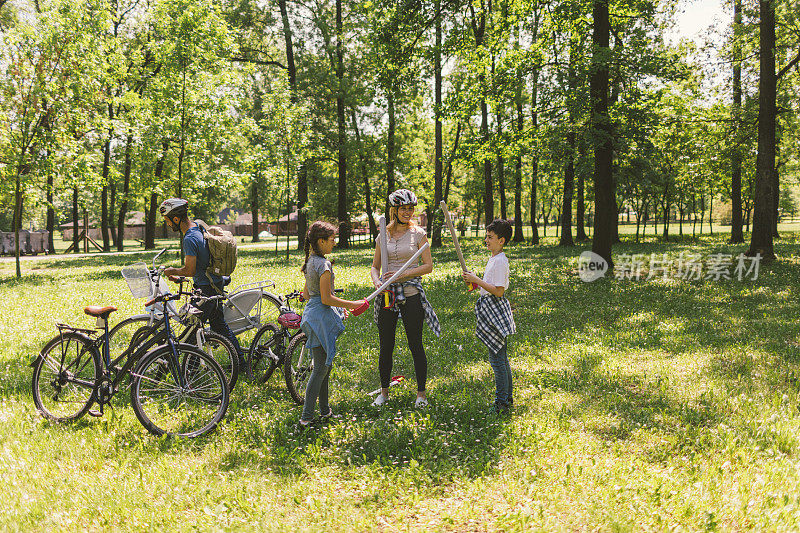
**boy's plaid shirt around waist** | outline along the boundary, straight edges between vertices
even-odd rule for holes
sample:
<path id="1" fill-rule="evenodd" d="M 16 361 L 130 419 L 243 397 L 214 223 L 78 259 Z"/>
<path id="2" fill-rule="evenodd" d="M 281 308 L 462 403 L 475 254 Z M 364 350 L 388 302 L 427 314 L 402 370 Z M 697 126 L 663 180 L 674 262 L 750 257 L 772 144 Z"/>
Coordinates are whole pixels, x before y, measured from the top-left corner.
<path id="1" fill-rule="evenodd" d="M 425 315 L 425 322 L 437 337 L 441 337 L 441 327 L 437 316 L 426 296 L 421 281 L 421 277 L 416 277 L 405 281 L 391 284 L 387 290 L 392 296 L 393 305 L 388 309 L 397 313 L 402 313 L 402 307 L 405 303 L 406 297 L 404 291 L 405 286 L 412 286 L 418 290 Z M 377 326 L 378 321 L 378 315 L 381 308 L 379 303 L 374 306 L 374 321 Z"/>
<path id="2" fill-rule="evenodd" d="M 510 304 L 506 296 L 499 297 L 489 294 L 480 297 L 475 304 L 475 309 L 477 321 L 476 326 L 476 335 L 487 347 L 492 353 L 496 353 L 504 346 L 506 337 L 517 332 Z"/>

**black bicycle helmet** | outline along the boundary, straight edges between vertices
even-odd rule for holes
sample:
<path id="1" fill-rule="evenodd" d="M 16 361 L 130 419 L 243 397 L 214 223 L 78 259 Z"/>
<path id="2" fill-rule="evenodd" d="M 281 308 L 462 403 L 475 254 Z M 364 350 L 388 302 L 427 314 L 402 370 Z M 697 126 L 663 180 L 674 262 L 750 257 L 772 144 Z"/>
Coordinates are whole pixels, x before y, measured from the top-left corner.
<path id="1" fill-rule="evenodd" d="M 182 217 L 188 214 L 188 203 L 186 200 L 179 198 L 170 198 L 163 201 L 159 207 L 159 213 L 164 217 Z"/>
<path id="2" fill-rule="evenodd" d="M 404 205 L 417 205 L 417 199 L 414 193 L 407 189 L 399 189 L 389 194 L 389 202 L 390 206 L 394 206 L 398 207 Z"/>

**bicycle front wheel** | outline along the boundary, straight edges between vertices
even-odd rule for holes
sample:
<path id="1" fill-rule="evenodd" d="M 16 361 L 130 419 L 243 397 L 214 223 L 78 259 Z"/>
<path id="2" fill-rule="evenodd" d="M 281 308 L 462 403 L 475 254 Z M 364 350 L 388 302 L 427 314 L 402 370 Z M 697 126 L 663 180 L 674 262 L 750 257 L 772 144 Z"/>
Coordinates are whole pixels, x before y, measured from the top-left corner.
<path id="1" fill-rule="evenodd" d="M 169 345 L 160 346 L 144 356 L 132 373 L 131 402 L 137 417 L 147 430 L 156 435 L 165 434 L 188 437 L 198 437 L 214 429 L 226 414 L 229 400 L 229 391 L 223 370 L 213 358 L 196 347 L 188 344 L 174 344 L 175 353 Z"/>
<path id="2" fill-rule="evenodd" d="M 43 349 L 35 365 L 32 378 L 32 390 L 34 403 L 38 411 L 47 419 L 60 422 L 74 420 L 83 416 L 95 401 L 101 375 L 101 364 L 98 353 L 87 338 L 80 334 L 67 332 L 52 339 Z"/>
<path id="3" fill-rule="evenodd" d="M 299 332 L 290 340 L 284 362 L 284 375 L 288 391 L 293 400 L 299 405 L 303 405 L 306 386 L 314 366 L 311 350 L 306 348 L 306 344 L 307 338 L 305 333 Z"/>

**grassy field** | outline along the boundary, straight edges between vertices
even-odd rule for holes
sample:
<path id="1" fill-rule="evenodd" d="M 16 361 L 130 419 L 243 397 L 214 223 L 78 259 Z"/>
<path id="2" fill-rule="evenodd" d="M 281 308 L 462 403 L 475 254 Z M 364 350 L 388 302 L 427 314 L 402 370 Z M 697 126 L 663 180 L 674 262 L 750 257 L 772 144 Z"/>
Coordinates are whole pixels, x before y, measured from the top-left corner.
<path id="1" fill-rule="evenodd" d="M 0 265 L 0 530 L 408 531 L 657 530 L 795 530 L 800 528 L 800 383 L 800 307 L 797 303 L 800 236 L 786 232 L 777 247 L 781 260 L 761 270 L 757 281 L 604 280 L 584 285 L 576 274 L 576 258 L 585 247 L 558 248 L 551 237 L 543 246 L 510 246 L 513 302 L 518 332 L 510 346 L 516 406 L 511 418 L 499 418 L 490 411 L 494 383 L 484 348 L 474 335 L 473 295 L 464 291 L 452 247 L 434 251 L 435 269 L 425 286 L 442 323 L 441 339 L 426 330 L 431 406 L 423 411 L 413 410 L 414 381 L 395 388 L 388 407 L 376 412 L 365 393 L 377 387 L 377 333 L 370 314 L 348 319 L 332 377 L 332 403 L 341 421 L 301 434 L 293 428 L 300 414 L 276 374 L 265 387 L 238 383 L 226 420 L 215 433 L 197 440 L 157 439 L 144 432 L 122 393 L 103 419 L 88 418 L 69 426 L 51 425 L 35 413 L 30 392 L 30 361 L 54 331 L 54 320 L 90 327 L 92 321 L 81 312 L 84 305 L 113 303 L 119 306 L 118 318 L 138 312 L 143 301 L 132 299 L 118 271 L 135 257 L 57 258 L 27 263 L 22 281 L 13 280 L 13 262 Z M 236 282 L 273 278 L 282 293 L 303 285 L 298 271 L 302 258 L 294 251 L 288 265 L 263 249 L 242 249 Z M 366 295 L 370 250 L 335 252 L 337 283 L 353 299 Z M 740 253 L 719 235 L 695 243 L 618 245 L 614 253 Z M 413 366 L 400 328 L 394 371 L 413 378 Z M 481 270 L 487 257 L 476 239 L 464 243 L 470 267 Z"/>

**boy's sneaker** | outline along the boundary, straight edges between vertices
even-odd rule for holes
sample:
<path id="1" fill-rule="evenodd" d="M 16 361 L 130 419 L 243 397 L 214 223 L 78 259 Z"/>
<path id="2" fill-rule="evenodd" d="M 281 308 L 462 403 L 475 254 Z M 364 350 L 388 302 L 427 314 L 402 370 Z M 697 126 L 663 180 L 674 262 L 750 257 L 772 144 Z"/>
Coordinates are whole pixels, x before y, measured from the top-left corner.
<path id="1" fill-rule="evenodd" d="M 388 397 L 383 395 L 379 393 L 371 405 L 374 407 L 381 407 L 388 401 Z"/>
<path id="2" fill-rule="evenodd" d="M 414 407 L 417 408 L 423 408 L 428 406 L 429 405 L 427 399 L 423 397 L 417 397 L 415 401 Z"/>
<path id="3" fill-rule="evenodd" d="M 305 423 L 301 420 L 300 419 L 297 423 L 296 427 L 299 432 L 303 432 L 307 430 L 307 429 L 311 427 L 311 423 L 310 421 Z"/>

